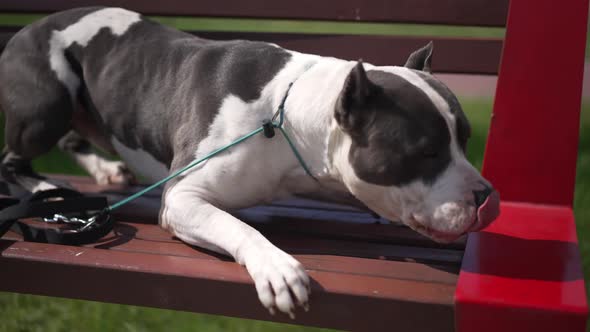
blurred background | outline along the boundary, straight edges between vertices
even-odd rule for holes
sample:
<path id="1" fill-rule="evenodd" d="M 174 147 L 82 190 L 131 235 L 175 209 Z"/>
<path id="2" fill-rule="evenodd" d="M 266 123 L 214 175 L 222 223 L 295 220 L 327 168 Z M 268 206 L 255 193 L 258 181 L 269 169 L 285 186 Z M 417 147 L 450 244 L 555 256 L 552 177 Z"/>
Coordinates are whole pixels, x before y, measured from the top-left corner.
<path id="1" fill-rule="evenodd" d="M 149 308 L 7 293 L 0 293 L 0 331 L 162 331 L 306 331 L 323 330 L 290 325 Z M 161 22 L 181 29 L 217 31 L 231 30 L 259 32 L 270 31 L 290 32 L 395 35 L 500 37 L 504 35 L 504 28 L 453 27 L 442 26 L 321 22 L 304 22 L 281 20 L 216 19 L 174 18 L 154 17 Z M 477 167 L 481 167 L 495 90 L 496 77 L 492 76 L 437 74 L 458 95 L 464 110 L 471 122 L 473 131 L 468 147 L 468 157 Z M 582 254 L 588 296 L 590 280 L 590 91 L 590 63 L 586 52 L 587 61 L 584 72 L 584 87 L 574 211 L 576 216 L 580 249 Z M 35 170 L 42 172 L 85 174 L 68 157 L 55 150 L 34 162 Z M 39 19 L 40 15 L 17 15 L 0 13 L 0 25 L 20 25 Z M 0 117 L 0 143 L 3 143 L 4 120 Z M 195 300 L 199 301 L 199 294 L 195 294 Z"/>

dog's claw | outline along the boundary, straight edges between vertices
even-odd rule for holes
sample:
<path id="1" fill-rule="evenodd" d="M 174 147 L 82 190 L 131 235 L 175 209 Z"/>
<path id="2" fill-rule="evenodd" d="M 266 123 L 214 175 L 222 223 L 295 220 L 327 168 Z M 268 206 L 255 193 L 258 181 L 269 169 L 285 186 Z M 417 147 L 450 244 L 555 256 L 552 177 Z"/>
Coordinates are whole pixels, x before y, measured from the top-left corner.
<path id="1" fill-rule="evenodd" d="M 309 296 L 309 278 L 303 266 L 291 256 L 279 249 L 273 246 L 259 248 L 252 248 L 245 255 L 245 265 L 254 281 L 259 298 L 263 305 L 267 308 L 272 315 L 276 309 L 288 315 L 291 319 L 295 319 L 295 310 L 297 306 L 308 307 L 307 304 Z"/>

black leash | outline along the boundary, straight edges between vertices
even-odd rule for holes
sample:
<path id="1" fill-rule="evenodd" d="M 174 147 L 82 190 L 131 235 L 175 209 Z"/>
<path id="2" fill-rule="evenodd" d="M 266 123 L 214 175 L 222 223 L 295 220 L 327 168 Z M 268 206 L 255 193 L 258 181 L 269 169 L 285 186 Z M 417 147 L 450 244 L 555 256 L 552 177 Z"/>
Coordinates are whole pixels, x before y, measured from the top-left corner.
<path id="1" fill-rule="evenodd" d="M 38 192 L 22 200 L 9 197 L 0 198 L 0 238 L 10 229 L 21 234 L 26 241 L 71 245 L 77 245 L 95 242 L 106 235 L 113 229 L 114 221 L 108 212 L 108 203 L 106 197 L 88 197 L 77 191 L 69 189 L 59 188 Z M 32 226 L 32 220 L 45 222 L 43 226 L 39 227 Z M 20 219 L 32 219 L 28 223 Z"/>

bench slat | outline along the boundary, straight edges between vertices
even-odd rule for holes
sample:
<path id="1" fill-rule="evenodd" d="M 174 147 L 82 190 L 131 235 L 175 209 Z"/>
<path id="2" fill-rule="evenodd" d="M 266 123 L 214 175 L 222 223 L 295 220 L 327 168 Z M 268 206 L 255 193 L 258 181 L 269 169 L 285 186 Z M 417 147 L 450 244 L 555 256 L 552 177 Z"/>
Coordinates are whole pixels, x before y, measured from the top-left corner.
<path id="1" fill-rule="evenodd" d="M 307 53 L 336 57 L 349 60 L 363 59 L 367 62 L 377 65 L 403 65 L 412 52 L 425 45 L 430 41 L 434 41 L 435 53 L 432 63 L 433 72 L 451 73 L 496 74 L 502 49 L 502 39 L 491 38 L 485 39 L 438 37 L 383 36 L 361 35 L 300 34 L 290 33 L 253 33 L 225 32 L 194 32 L 199 36 L 212 39 L 236 39 L 259 40 L 275 43 L 285 48 Z"/>
<path id="2" fill-rule="evenodd" d="M 392 326 L 400 330 L 425 331 L 453 331 L 453 299 L 454 285 L 314 270 L 309 271 L 312 281 L 312 310 L 306 313 L 298 311 L 296 320 L 292 321 L 280 315 L 270 316 L 258 302 L 253 285 L 244 268 L 231 262 L 209 260 L 205 263 L 198 259 L 133 252 L 115 252 L 102 249 L 86 248 L 0 240 L 2 275 L 3 279 L 12 281 L 0 283 L 1 290 L 46 295 L 192 311 L 326 327 L 357 330 L 390 331 Z M 116 283 L 103 281 L 116 279 Z"/>
<path id="3" fill-rule="evenodd" d="M 413 51 L 433 40 L 435 45 L 435 53 L 432 66 L 434 72 L 445 73 L 497 74 L 502 46 L 502 39 L 492 38 L 484 39 L 464 38 L 428 37 L 354 35 L 278 33 L 232 32 L 222 32 L 200 31 L 193 33 L 201 37 L 219 40 L 241 39 L 265 41 L 275 43 L 285 48 L 301 52 L 341 58 L 349 60 L 355 60 L 362 59 L 367 62 L 377 65 L 402 65 Z M 2 41 L 7 42 L 12 33 L 19 29 L 15 27 L 0 27 L 0 49 L 5 45 Z"/>
<path id="4" fill-rule="evenodd" d="M 376 259 L 384 259 L 448 265 L 458 270 L 463 254 L 463 250 L 421 247 L 413 245 L 404 245 L 395 243 L 369 243 L 362 241 L 354 241 L 328 236 L 319 237 L 312 233 L 293 233 L 282 230 L 278 232 L 269 231 L 263 227 L 256 227 L 273 243 L 287 252 L 295 254 L 315 254 L 349 256 Z M 116 249 L 127 241 L 136 239 L 144 242 L 140 247 L 149 251 L 152 244 L 157 248 L 162 249 L 164 254 L 177 255 L 173 249 L 178 247 L 167 244 L 180 244 L 181 255 L 185 255 L 186 251 L 182 248 L 187 245 L 172 237 L 170 233 L 166 232 L 157 225 L 152 225 L 118 222 L 115 228 L 115 234 L 111 233 L 109 238 L 103 240 L 101 246 L 108 249 Z M 277 224 L 273 229 L 280 229 L 281 224 Z M 18 235 L 12 239 L 22 239 Z M 40 227 L 39 223 L 33 226 Z M 338 225 L 332 229 L 337 230 Z"/>
<path id="5" fill-rule="evenodd" d="M 280 19 L 302 19 L 370 22 L 393 22 L 460 25 L 505 26 L 508 0 L 454 0 L 450 1 L 428 0 L 354 0 L 326 1 L 304 0 L 297 1 L 277 0 L 271 2 L 263 0 L 235 1 L 229 0 L 206 0 L 194 1 L 186 0 L 152 1 L 130 0 L 100 0 L 96 1 L 82 0 L 22 0 L 18 1 L 3 1 L 0 5 L 0 11 L 9 12 L 52 12 L 80 6 L 93 6 L 98 5 L 119 6 L 138 11 L 145 14 L 160 15 L 227 17 Z"/>
<path id="6" fill-rule="evenodd" d="M 330 213 L 325 213 L 326 219 L 314 220 L 305 219 L 306 210 L 301 209 L 302 216 L 296 218 L 286 217 L 279 214 L 272 215 L 268 214 L 263 214 L 265 207 L 256 207 L 251 209 L 260 211 L 260 213 L 247 215 L 236 213 L 242 220 L 263 232 L 280 232 L 305 236 L 311 235 L 321 237 L 359 242 L 366 242 L 415 246 L 430 248 L 441 248 L 463 250 L 465 245 L 465 239 L 463 238 L 454 243 L 445 245 L 436 243 L 406 227 L 388 224 L 371 224 L 346 222 L 332 217 Z M 140 198 L 120 210 L 116 210 L 113 214 L 117 221 L 139 223 L 156 224 L 159 207 L 159 200 Z"/>
<path id="7" fill-rule="evenodd" d="M 362 249 L 357 245 L 352 245 L 349 249 L 344 250 L 350 243 L 335 241 L 323 241 L 316 238 L 293 237 L 287 242 L 284 237 L 278 238 L 270 235 L 269 239 L 283 249 L 296 257 L 310 270 L 339 272 L 399 279 L 418 280 L 456 285 L 460 261 L 456 259 L 463 254 L 449 250 L 435 250 L 429 253 L 409 247 L 391 246 L 386 247 L 382 246 L 367 245 Z M 196 259 L 222 261 L 233 261 L 228 257 L 220 255 L 182 243 L 167 232 L 155 225 L 119 223 L 115 231 L 96 243 L 85 245 L 85 247 L 127 252 L 135 252 L 168 256 L 184 257 Z M 21 235 L 11 232 L 6 235 L 5 239 L 22 241 Z M 428 264 L 416 263 L 417 256 L 430 257 L 432 262 Z M 402 260 L 393 260 L 395 255 Z M 369 258 L 378 258 L 368 259 L 361 257 L 363 254 Z M 432 260 L 433 257 L 441 260 Z"/>
<path id="8" fill-rule="evenodd" d="M 261 206 L 242 210 L 234 213 L 239 217 L 261 231 L 271 233 L 296 234 L 304 237 L 310 236 L 351 241 L 391 244 L 432 248 L 463 250 L 465 246 L 465 238 L 450 244 L 438 244 L 406 227 L 392 224 L 375 224 L 376 219 L 365 210 L 349 206 L 306 199 L 281 200 L 269 206 Z M 160 206 L 160 196 L 161 191 L 158 189 L 117 210 L 113 214 L 118 221 L 156 224 Z M 96 185 L 93 180 L 87 177 L 45 174 L 54 178 L 66 181 L 80 191 L 107 195 L 110 201 L 114 202 L 143 188 L 142 186 L 128 187 L 115 185 L 103 186 Z M 379 219 L 382 223 L 387 221 Z"/>

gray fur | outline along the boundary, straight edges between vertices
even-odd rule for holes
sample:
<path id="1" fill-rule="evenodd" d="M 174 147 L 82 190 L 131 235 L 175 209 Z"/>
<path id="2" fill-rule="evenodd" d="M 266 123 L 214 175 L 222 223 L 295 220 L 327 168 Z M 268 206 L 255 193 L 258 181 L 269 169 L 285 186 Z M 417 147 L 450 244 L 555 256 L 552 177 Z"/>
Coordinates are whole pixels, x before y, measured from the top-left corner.
<path id="1" fill-rule="evenodd" d="M 115 36 L 107 29 L 102 30 L 84 47 L 74 43 L 64 53 L 73 70 L 80 78 L 82 83 L 78 91 L 78 100 L 103 135 L 114 138 L 133 149 L 141 148 L 172 169 L 183 166 L 191 160 L 200 140 L 204 138 L 223 99 L 231 93 L 246 101 L 257 99 L 263 86 L 286 64 L 291 55 L 284 50 L 262 42 L 234 41 L 221 42 L 206 40 L 162 25 L 142 17 L 141 21 L 132 25 L 123 36 Z M 51 15 L 26 27 L 12 38 L 0 58 L 0 105 L 5 111 L 7 122 L 7 146 L 25 158 L 31 159 L 49 150 L 64 135 L 71 130 L 72 115 L 76 108 L 71 102 L 67 89 L 57 79 L 48 62 L 48 43 L 51 30 L 61 30 L 101 7 L 91 7 L 65 11 Z M 32 92 L 36 98 L 29 98 Z"/>
<path id="2" fill-rule="evenodd" d="M 357 176 L 367 182 L 385 186 L 395 185 L 400 186 L 421 178 L 425 182 L 433 182 L 448 166 L 451 159 L 449 147 L 450 136 L 446 122 L 435 106 L 424 92 L 406 80 L 394 74 L 377 70 L 365 71 L 360 63 L 350 72 L 338 101 L 335 116 L 340 125 L 352 138 L 349 160 Z"/>
<path id="3" fill-rule="evenodd" d="M 432 87 L 449 105 L 451 113 L 455 114 L 456 122 L 457 136 L 460 146 L 465 153 L 467 142 L 471 135 L 471 129 L 470 124 L 456 96 L 448 87 L 433 76 L 419 71 L 415 72 Z"/>
<path id="4" fill-rule="evenodd" d="M 431 71 L 431 65 L 433 50 L 433 43 L 431 40 L 427 45 L 413 52 L 409 57 L 404 66 L 408 68 L 414 69 L 430 73 Z"/>

